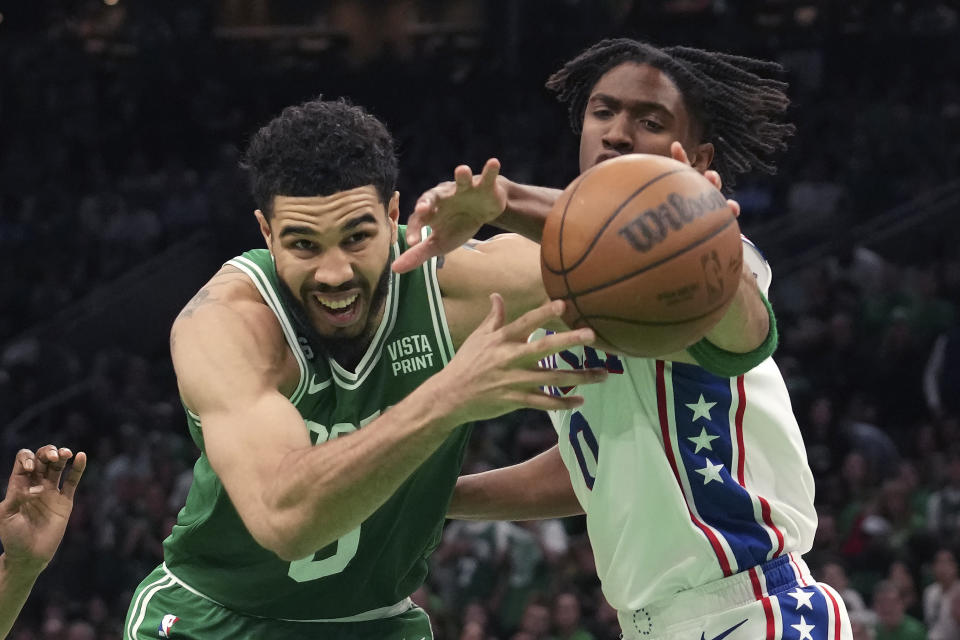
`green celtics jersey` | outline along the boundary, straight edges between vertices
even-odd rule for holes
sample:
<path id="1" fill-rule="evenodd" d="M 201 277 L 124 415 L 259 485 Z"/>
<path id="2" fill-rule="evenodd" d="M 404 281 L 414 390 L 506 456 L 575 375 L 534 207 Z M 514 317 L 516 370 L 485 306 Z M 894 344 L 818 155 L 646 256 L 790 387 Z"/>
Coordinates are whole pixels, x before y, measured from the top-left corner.
<path id="1" fill-rule="evenodd" d="M 330 545 L 294 562 L 285 562 L 256 543 L 244 525 L 204 453 L 202 429 L 197 416 L 187 412 L 191 435 L 201 450 L 189 495 L 170 536 L 164 542 L 165 565 L 170 573 L 195 592 L 239 613 L 276 619 L 317 620 L 350 617 L 395 605 L 416 590 L 426 576 L 428 555 L 438 543 L 447 508 L 462 461 L 470 428 L 461 426 L 397 490 L 390 499 L 359 526 Z M 405 275 L 392 274 L 383 317 L 371 345 L 353 372 L 312 348 L 281 300 L 275 268 L 267 250 L 253 250 L 227 262 L 249 276 L 277 317 L 301 370 L 299 382 L 290 399 L 300 412 L 315 444 L 364 428 L 447 363 L 454 353 L 436 278 L 436 259 Z M 395 258 L 401 249 L 396 243 L 392 249 Z"/>

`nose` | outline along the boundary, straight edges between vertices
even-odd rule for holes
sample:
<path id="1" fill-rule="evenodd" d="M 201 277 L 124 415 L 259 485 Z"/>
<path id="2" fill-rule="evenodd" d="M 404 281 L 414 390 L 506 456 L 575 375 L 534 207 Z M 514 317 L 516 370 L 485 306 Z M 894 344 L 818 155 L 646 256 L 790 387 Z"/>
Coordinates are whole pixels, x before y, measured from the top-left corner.
<path id="1" fill-rule="evenodd" d="M 620 153 L 630 153 L 633 149 L 633 141 L 632 132 L 627 114 L 621 113 L 610 120 L 602 136 L 602 142 L 604 149 L 614 150 Z"/>
<path id="2" fill-rule="evenodd" d="M 316 283 L 333 288 L 343 285 L 353 279 L 354 274 L 352 262 L 341 248 L 335 247 L 322 252 L 317 258 L 318 261 L 314 270 L 314 279 Z"/>

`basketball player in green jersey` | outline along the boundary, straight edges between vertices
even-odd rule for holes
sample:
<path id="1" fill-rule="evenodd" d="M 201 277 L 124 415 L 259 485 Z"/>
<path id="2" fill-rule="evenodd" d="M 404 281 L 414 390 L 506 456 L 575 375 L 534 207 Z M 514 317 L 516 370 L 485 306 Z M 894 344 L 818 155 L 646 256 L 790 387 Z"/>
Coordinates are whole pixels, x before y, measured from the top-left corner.
<path id="1" fill-rule="evenodd" d="M 428 618 L 409 598 L 426 576 L 428 555 L 437 545 L 470 430 L 463 424 L 523 407 L 547 409 L 577 406 L 580 400 L 550 397 L 540 387 L 578 385 L 602 380 L 602 371 L 562 372 L 537 365 L 543 356 L 593 340 L 591 331 L 565 332 L 533 345 L 525 341 L 532 329 L 560 318 L 562 303 L 547 303 L 539 282 L 512 279 L 513 272 L 529 272 L 539 261 L 538 245 L 515 236 L 472 249 L 463 248 L 401 276 L 391 272 L 390 263 L 407 246 L 398 220 L 397 167 L 392 138 L 379 120 L 346 102 L 317 100 L 285 109 L 253 137 L 245 157 L 257 206 L 256 216 L 267 247 L 231 259 L 192 299 L 174 322 L 170 347 L 191 434 L 201 451 L 186 504 L 164 546 L 164 562 L 136 588 L 125 623 L 124 638 L 248 638 L 260 640 L 303 638 L 418 640 L 432 637 Z M 514 310 L 540 306 L 520 317 Z"/>

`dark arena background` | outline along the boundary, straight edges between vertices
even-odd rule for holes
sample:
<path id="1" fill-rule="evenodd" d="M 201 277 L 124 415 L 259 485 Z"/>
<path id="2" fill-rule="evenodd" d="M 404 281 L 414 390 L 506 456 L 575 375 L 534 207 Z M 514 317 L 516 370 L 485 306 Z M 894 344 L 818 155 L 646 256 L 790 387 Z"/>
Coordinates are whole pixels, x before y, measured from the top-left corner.
<path id="1" fill-rule="evenodd" d="M 225 259 L 261 243 L 238 154 L 254 131 L 285 106 L 317 96 L 346 96 L 384 119 L 399 141 L 402 220 L 420 193 L 450 176 L 459 162 L 479 169 L 488 157 L 500 157 L 504 174 L 517 181 L 563 187 L 577 174 L 577 140 L 567 126 L 565 109 L 542 87 L 548 74 L 600 37 L 622 35 L 775 59 L 786 65 L 797 130 L 775 176 L 744 179 L 736 186 L 743 231 L 765 252 L 773 267 L 772 299 L 782 332 L 777 361 L 787 381 L 817 483 L 819 531 L 807 560 L 816 575 L 842 592 L 859 638 L 907 637 L 883 634 L 907 615 L 929 625 L 931 590 L 941 575 L 955 596 L 960 517 L 960 8 L 955 0 L 455 0 L 247 0 L 5 0 L 0 3 L 0 420 L 3 424 L 0 469 L 5 476 L 17 449 L 54 442 L 91 456 L 65 540 L 38 583 L 10 637 L 19 640 L 118 639 L 132 589 L 161 559 L 161 544 L 183 503 L 197 452 L 189 438 L 167 351 L 168 330 L 177 311 Z M 449 524 L 425 587 L 416 594 L 442 640 L 606 640 L 619 637 L 616 615 L 601 597 L 582 517 L 541 523 Z M 528 410 L 481 424 L 471 439 L 467 472 L 523 460 L 553 444 L 556 436 L 544 415 Z M 874 587 L 890 579 L 897 593 L 874 603 Z M 960 625 L 960 596 L 939 598 Z"/>

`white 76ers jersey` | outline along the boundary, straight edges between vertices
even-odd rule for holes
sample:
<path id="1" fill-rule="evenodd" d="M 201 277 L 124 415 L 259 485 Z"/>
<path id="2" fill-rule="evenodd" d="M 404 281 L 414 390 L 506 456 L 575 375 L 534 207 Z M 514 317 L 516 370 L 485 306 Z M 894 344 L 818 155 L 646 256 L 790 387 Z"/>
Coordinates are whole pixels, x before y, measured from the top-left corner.
<path id="1" fill-rule="evenodd" d="M 816 527 L 813 480 L 785 384 L 775 363 L 770 358 L 743 376 L 729 379 L 718 377 L 695 365 L 609 355 L 585 346 L 552 356 L 548 364 L 561 368 L 606 367 L 611 373 L 604 383 L 578 388 L 586 403 L 578 409 L 550 412 L 559 437 L 559 449 L 587 518 L 587 526 L 605 596 L 616 610 L 633 610 L 685 590 L 737 573 L 789 552 L 804 553 L 810 549 Z M 765 292 L 770 280 L 770 268 L 754 246 L 745 241 L 744 256 Z M 553 394 L 570 393 L 571 389 L 552 389 Z"/>

